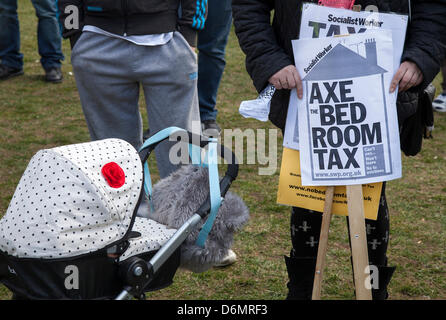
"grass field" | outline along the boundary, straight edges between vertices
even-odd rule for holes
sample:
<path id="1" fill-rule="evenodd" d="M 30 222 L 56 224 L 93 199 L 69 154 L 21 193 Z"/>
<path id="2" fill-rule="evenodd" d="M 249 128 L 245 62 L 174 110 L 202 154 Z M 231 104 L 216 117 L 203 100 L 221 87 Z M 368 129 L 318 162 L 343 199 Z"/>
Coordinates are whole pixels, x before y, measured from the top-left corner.
<path id="1" fill-rule="evenodd" d="M 403 157 L 403 178 L 387 184 L 387 193 L 391 218 L 391 237 L 388 253 L 390 264 L 398 267 L 390 286 L 390 299 L 446 299 L 446 114 L 436 114 L 434 140 L 424 140 L 422 152 L 414 158 Z M 5 213 L 16 186 L 31 157 L 40 149 L 69 144 L 88 141 L 89 137 L 71 70 L 69 44 L 64 40 L 64 52 L 66 57 L 63 67 L 65 80 L 61 85 L 45 84 L 37 50 L 36 28 L 37 22 L 30 0 L 19 0 L 19 12 L 21 27 L 22 52 L 25 56 L 25 75 L 5 82 L 0 83 L 0 216 Z M 149 295 L 148 299 L 283 299 L 286 295 L 287 276 L 283 256 L 290 251 L 289 218 L 290 208 L 275 204 L 279 170 L 272 176 L 258 176 L 258 165 L 242 165 L 239 177 L 231 189 L 242 197 L 250 208 L 251 218 L 245 229 L 236 236 L 234 247 L 239 259 L 237 263 L 225 269 L 213 269 L 201 274 L 180 271 L 176 274 L 174 284 L 168 288 Z M 219 93 L 218 102 L 219 111 L 218 122 L 224 128 L 275 128 L 271 125 L 243 118 L 237 113 L 240 101 L 255 98 L 256 94 L 244 66 L 244 57 L 232 30 L 227 50 L 227 65 Z M 324 299 L 354 299 L 346 225 L 344 217 L 334 217 L 332 221 L 326 271 L 322 294 Z M 0 286 L 0 299 L 9 299 L 11 295 L 5 287 Z M 439 76 L 434 82 L 438 89 L 441 80 Z M 143 100 L 141 98 L 141 111 L 145 117 Z M 283 144 L 280 137 L 277 145 Z"/>

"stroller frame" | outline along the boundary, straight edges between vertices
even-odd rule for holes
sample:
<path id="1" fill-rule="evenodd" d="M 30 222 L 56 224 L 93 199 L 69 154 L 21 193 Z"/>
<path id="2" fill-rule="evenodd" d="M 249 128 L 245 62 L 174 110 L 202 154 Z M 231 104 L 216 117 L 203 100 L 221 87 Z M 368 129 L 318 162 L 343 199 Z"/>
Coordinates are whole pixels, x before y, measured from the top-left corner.
<path id="1" fill-rule="evenodd" d="M 209 215 L 211 209 L 210 196 L 205 201 L 199 208 L 196 213 L 185 222 L 175 233 L 158 251 L 148 262 L 138 258 L 128 260 L 134 261 L 128 264 L 124 272 L 127 285 L 114 300 L 124 300 L 133 298 L 144 299 L 144 288 L 148 286 L 153 280 L 158 272 L 166 261 L 168 260 L 187 238 L 191 231 L 195 229 L 199 223 Z M 220 181 L 220 188 L 221 198 L 223 199 L 229 189 L 231 184 L 236 178 L 238 174 L 238 163 L 236 158 L 232 151 L 217 143 L 217 151 L 219 156 L 226 160 L 228 164 L 227 170 L 224 176 Z M 189 142 L 201 148 L 205 147 L 212 141 L 204 137 L 187 131 Z M 158 144 L 168 138 L 166 137 L 147 147 L 140 150 L 140 157 L 144 165 L 151 153 Z M 183 129 L 176 128 L 181 132 Z"/>

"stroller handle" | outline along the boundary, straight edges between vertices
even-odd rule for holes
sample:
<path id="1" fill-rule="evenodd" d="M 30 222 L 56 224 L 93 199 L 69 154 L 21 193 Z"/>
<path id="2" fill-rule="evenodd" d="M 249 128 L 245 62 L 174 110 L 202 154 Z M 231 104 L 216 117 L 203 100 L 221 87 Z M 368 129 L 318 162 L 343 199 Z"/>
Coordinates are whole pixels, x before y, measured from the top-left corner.
<path id="1" fill-rule="evenodd" d="M 220 181 L 220 185 L 221 197 L 224 197 L 229 189 L 231 184 L 237 177 L 239 168 L 238 161 L 236 157 L 233 152 L 221 144 L 217 144 L 217 151 L 218 155 L 225 160 L 228 164 L 228 166 L 224 176 Z M 188 143 L 191 143 L 201 148 L 206 147 L 211 141 L 206 137 L 199 135 L 193 133 L 188 131 L 184 131 L 188 134 Z M 144 149 L 139 152 L 142 162 L 145 163 L 150 155 L 157 145 L 168 138 L 167 137 L 151 145 Z M 210 195 L 207 199 L 200 207 L 197 212 L 203 219 L 209 214 L 211 206 L 210 201 Z M 181 141 L 181 137 L 180 135 L 176 141 Z"/>

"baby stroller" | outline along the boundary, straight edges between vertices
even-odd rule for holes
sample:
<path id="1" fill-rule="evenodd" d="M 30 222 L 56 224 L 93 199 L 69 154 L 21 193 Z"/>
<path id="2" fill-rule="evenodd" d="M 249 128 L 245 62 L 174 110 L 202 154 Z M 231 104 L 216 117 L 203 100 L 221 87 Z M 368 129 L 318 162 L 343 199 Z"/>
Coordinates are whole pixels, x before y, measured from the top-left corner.
<path id="1" fill-rule="evenodd" d="M 231 184 L 238 174 L 238 163 L 233 153 L 213 140 L 174 127 L 160 131 L 145 142 L 139 153 L 128 143 L 119 139 L 109 139 L 42 150 L 32 158 L 19 183 L 6 213 L 0 221 L 0 281 L 14 293 L 15 297 L 27 299 L 112 299 L 145 298 L 145 292 L 161 289 L 171 284 L 181 259 L 181 247 L 192 233 L 196 235 L 202 225 L 199 237 L 206 242 L 206 234 L 209 230 L 209 221 L 203 224 L 204 220 L 216 213 L 215 207 L 225 196 Z M 154 197 L 147 163 L 147 159 L 158 143 L 179 132 L 183 133 L 188 139 L 191 150 L 208 147 L 208 155 L 213 150 L 229 164 L 222 180 L 215 182 L 211 175 L 217 165 L 209 163 L 209 183 L 211 189 L 202 203 L 198 203 L 188 217 L 183 216 L 184 222 L 175 229 L 151 219 L 137 217 L 138 209 L 145 193 L 150 201 Z M 218 190 L 218 200 L 214 193 Z"/>

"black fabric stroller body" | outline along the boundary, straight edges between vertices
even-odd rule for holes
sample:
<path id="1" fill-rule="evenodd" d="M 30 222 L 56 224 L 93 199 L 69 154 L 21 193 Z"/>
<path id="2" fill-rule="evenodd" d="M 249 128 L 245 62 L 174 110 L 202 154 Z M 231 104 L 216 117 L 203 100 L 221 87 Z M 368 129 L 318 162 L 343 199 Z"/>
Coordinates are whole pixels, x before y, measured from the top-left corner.
<path id="1" fill-rule="evenodd" d="M 109 139 L 42 150 L 32 158 L 19 183 L 6 213 L 0 221 L 0 281 L 18 297 L 29 299 L 111 299 L 144 298 L 144 292 L 157 290 L 170 285 L 180 263 L 181 247 L 187 237 L 202 225 L 211 210 L 210 192 L 204 202 L 196 205 L 198 209 L 178 228 L 174 229 L 150 219 L 142 218 L 136 215 L 146 189 L 144 165 L 157 144 L 170 136 L 159 131 L 158 136 L 138 152 L 127 142 L 117 139 Z M 218 155 L 228 163 L 226 173 L 219 183 L 222 199 L 238 173 L 238 164 L 232 152 L 217 143 Z M 183 131 L 190 142 L 204 149 L 211 141 L 178 128 L 169 128 L 168 132 Z"/>

